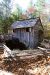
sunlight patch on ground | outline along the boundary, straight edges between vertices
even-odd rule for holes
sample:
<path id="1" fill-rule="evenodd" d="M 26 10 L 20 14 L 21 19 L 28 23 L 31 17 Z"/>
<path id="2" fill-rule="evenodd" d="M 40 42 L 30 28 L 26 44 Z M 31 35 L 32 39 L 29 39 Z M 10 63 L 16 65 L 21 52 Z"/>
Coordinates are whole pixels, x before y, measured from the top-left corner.
<path id="1" fill-rule="evenodd" d="M 13 73 L 6 71 L 8 72 L 1 70 L 0 71 L 0 75 L 15 75 Z"/>

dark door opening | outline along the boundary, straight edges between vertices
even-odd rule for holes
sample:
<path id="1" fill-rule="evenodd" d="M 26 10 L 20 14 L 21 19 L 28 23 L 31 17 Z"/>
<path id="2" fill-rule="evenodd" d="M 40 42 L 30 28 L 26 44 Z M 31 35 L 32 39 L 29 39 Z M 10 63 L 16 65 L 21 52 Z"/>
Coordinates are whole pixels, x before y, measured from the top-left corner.
<path id="1" fill-rule="evenodd" d="M 25 50 L 27 49 L 26 45 L 23 43 L 18 40 L 20 39 L 15 38 L 17 39 L 6 40 L 5 42 L 8 48 L 9 47 L 12 51 L 14 49 Z"/>

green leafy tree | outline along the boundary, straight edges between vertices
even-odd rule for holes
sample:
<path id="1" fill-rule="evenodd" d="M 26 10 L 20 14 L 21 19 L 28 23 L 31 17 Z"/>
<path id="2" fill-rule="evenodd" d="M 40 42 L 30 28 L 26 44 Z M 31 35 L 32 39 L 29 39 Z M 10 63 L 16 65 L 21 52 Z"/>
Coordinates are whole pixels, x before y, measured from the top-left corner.
<path id="1" fill-rule="evenodd" d="M 35 18 L 37 16 L 37 12 L 33 3 L 33 0 L 30 0 L 30 1 L 27 11 L 28 9 L 28 17 L 31 18 Z"/>
<path id="2" fill-rule="evenodd" d="M 14 22 L 12 17 L 8 17 L 10 18 L 7 18 L 3 20 L 2 21 L 2 26 L 1 24 L 2 28 L 2 33 L 8 33 L 8 29 L 11 25 L 13 22 Z"/>
<path id="3" fill-rule="evenodd" d="M 16 4 L 16 8 L 15 11 L 14 11 L 12 16 L 14 17 L 14 20 L 19 20 L 21 15 L 22 15 L 22 8 L 18 5 L 20 4 Z"/>
<path id="4" fill-rule="evenodd" d="M 45 0 L 37 0 L 36 5 L 36 9 L 37 7 L 38 12 L 42 12 L 45 6 Z"/>
<path id="5" fill-rule="evenodd" d="M 4 0 L 0 3 L 0 7 L 1 11 L 0 9 L 0 15 L 2 15 L 4 19 L 7 17 L 9 17 L 11 12 L 11 0 Z"/>
<path id="6" fill-rule="evenodd" d="M 2 2 L 0 2 L 0 33 L 6 33 L 8 28 L 11 23 L 11 20 L 13 18 L 9 17 L 11 16 L 11 0 L 2 0 Z M 10 19 L 10 18 L 11 18 L 11 19 Z"/>

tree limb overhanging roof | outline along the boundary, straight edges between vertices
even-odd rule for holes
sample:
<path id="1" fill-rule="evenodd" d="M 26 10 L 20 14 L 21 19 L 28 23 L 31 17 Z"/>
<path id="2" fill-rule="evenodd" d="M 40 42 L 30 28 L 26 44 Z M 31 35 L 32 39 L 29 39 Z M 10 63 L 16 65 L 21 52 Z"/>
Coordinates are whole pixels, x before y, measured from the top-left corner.
<path id="1" fill-rule="evenodd" d="M 35 26 L 37 22 L 39 19 L 37 18 L 34 19 L 22 20 L 14 22 L 11 26 L 11 28 L 15 29 L 18 28 L 24 28 L 31 27 Z"/>

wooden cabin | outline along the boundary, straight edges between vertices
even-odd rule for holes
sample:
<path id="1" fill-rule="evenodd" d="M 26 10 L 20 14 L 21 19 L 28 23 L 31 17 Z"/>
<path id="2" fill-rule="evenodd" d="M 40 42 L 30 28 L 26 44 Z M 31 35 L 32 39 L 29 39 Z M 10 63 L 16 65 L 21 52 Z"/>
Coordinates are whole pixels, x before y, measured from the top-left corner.
<path id="1" fill-rule="evenodd" d="M 22 20 L 14 22 L 11 26 L 13 30 L 13 33 L 14 37 L 18 38 L 20 41 L 20 42 L 24 42 L 22 43 L 26 44 L 26 46 L 30 48 L 34 48 L 38 46 L 36 45 L 40 44 L 38 43 L 42 41 L 43 33 L 43 28 L 40 18 L 33 18 L 35 19 Z"/>

